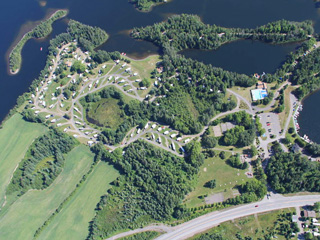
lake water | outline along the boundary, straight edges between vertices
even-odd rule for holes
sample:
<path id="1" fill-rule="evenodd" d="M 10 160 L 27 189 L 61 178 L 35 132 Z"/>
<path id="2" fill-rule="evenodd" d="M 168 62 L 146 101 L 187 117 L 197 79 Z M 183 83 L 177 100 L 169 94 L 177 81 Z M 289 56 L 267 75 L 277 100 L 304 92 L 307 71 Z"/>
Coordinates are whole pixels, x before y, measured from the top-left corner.
<path id="1" fill-rule="evenodd" d="M 319 105 L 320 101 L 320 91 L 318 91 L 314 93 L 305 98 L 302 103 L 303 105 L 303 109 L 300 113 L 298 120 L 300 128 L 299 132 L 302 137 L 305 133 L 312 141 L 319 143 L 320 145 L 320 126 L 319 122 L 320 116 L 320 109 Z"/>
<path id="2" fill-rule="evenodd" d="M 34 21 L 44 18 L 48 11 L 59 8 L 66 8 L 70 11 L 68 17 L 90 25 L 98 26 L 109 32 L 110 38 L 101 48 L 110 51 L 116 50 L 128 53 L 131 57 L 142 58 L 149 54 L 158 53 L 159 49 L 150 43 L 131 39 L 128 33 L 134 27 L 146 26 L 164 20 L 173 14 L 188 13 L 199 15 L 205 23 L 219 25 L 227 27 L 255 27 L 274 20 L 285 19 L 299 21 L 309 19 L 314 20 L 316 31 L 320 33 L 320 16 L 313 0 L 248 0 L 244 1 L 230 0 L 174 0 L 170 3 L 159 6 L 149 13 L 143 13 L 136 11 L 132 5 L 126 0 L 48 0 L 45 7 L 41 7 L 37 0 L 30 1 L 18 0 L 14 1 L 0 1 L 0 26 L 2 30 L 0 41 L 0 96 L 0 119 L 1 121 L 13 106 L 18 96 L 27 91 L 30 84 L 44 66 L 46 57 L 46 51 L 49 40 L 66 29 L 66 21 L 62 19 L 53 25 L 54 31 L 47 39 L 41 41 L 31 40 L 25 46 L 22 53 L 23 61 L 19 74 L 12 76 L 7 74 L 6 52 L 18 34 L 21 26 L 28 21 Z M 274 46 L 257 42 L 240 41 L 228 44 L 215 51 L 208 52 L 200 51 L 188 51 L 183 53 L 198 60 L 234 71 L 250 74 L 256 72 L 273 72 L 285 58 L 286 54 L 294 49 L 296 45 L 288 45 Z M 44 51 L 39 51 L 40 47 L 44 47 Z"/>
<path id="3" fill-rule="evenodd" d="M 199 50 L 185 50 L 180 53 L 187 57 L 192 58 L 207 64 L 211 64 L 214 66 L 222 68 L 231 71 L 251 75 L 257 72 L 259 74 L 264 72 L 269 73 L 273 73 L 282 63 L 284 61 L 287 54 L 295 50 L 298 44 L 275 45 L 263 43 L 263 42 L 247 40 L 240 40 L 228 44 L 222 45 L 219 49 L 207 51 Z"/>

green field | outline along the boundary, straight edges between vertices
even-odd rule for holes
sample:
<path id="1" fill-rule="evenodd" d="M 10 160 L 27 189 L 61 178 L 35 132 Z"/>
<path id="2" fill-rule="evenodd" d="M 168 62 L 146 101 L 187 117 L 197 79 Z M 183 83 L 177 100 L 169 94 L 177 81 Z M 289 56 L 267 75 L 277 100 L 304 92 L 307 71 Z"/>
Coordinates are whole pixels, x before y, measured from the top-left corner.
<path id="1" fill-rule="evenodd" d="M 10 181 L 12 175 L 15 169 L 23 158 L 29 147 L 36 138 L 42 134 L 47 130 L 43 125 L 32 123 L 27 122 L 23 120 L 21 115 L 16 114 L 4 123 L 3 129 L 0 130 L 0 195 L 0 207 L 4 203 L 5 190 Z"/>
<path id="2" fill-rule="evenodd" d="M 75 189 L 76 185 L 82 177 L 89 169 L 93 161 L 94 154 L 90 152 L 89 148 L 83 145 L 80 145 L 73 149 L 66 157 L 64 169 L 50 187 L 44 190 L 30 190 L 16 201 L 6 212 L 5 215 L 0 217 L 0 240 L 6 240 L 10 239 L 19 240 L 21 239 L 26 240 L 32 239 L 35 232 L 43 223 L 55 210 L 66 197 Z"/>
<path id="3" fill-rule="evenodd" d="M 207 158 L 202 166 L 201 165 L 198 181 L 195 187 L 194 191 L 188 194 L 185 200 L 187 207 L 192 207 L 199 206 L 204 204 L 204 200 L 198 197 L 207 194 L 209 196 L 216 193 L 223 193 L 225 199 L 233 196 L 233 192 L 232 188 L 239 184 L 244 182 L 248 179 L 245 175 L 246 170 L 240 170 L 233 168 L 226 163 L 226 160 L 232 155 L 228 152 L 226 152 L 226 158 L 227 159 L 223 160 L 218 157 L 220 152 L 216 151 L 216 157 L 211 158 Z M 203 186 L 205 183 L 212 179 L 216 179 L 216 188 L 212 189 Z"/>
<path id="4" fill-rule="evenodd" d="M 158 55 L 153 55 L 141 60 L 136 60 L 130 59 L 131 61 L 130 65 L 132 66 L 132 70 L 133 72 L 137 71 L 142 79 L 144 78 L 148 78 L 149 80 L 151 72 L 155 69 L 156 65 L 157 62 L 160 61 L 160 56 Z"/>
<path id="5" fill-rule="evenodd" d="M 86 181 L 77 191 L 70 201 L 64 206 L 62 210 L 44 230 L 39 236 L 39 239 L 46 239 L 51 240 L 58 239 L 60 240 L 65 239 L 72 240 L 85 239 L 88 233 L 89 222 L 93 219 L 95 212 L 94 210 L 100 199 L 100 196 L 106 193 L 106 191 L 110 186 L 109 184 L 118 177 L 118 172 L 111 166 L 101 161 L 95 168 Z"/>
<path id="6" fill-rule="evenodd" d="M 275 228 L 275 223 L 279 218 L 279 214 L 293 212 L 295 209 L 285 209 L 264 213 L 259 214 L 256 216 L 252 215 L 247 217 L 240 218 L 233 221 L 229 221 L 221 224 L 217 227 L 215 227 L 206 232 L 210 234 L 215 233 L 220 233 L 223 239 L 233 240 L 237 240 L 236 234 L 240 233 L 242 237 L 248 236 L 255 237 L 252 239 L 265 239 L 264 236 L 271 230 Z M 285 237 L 279 234 L 276 234 L 275 230 L 276 239 L 281 240 L 285 240 Z M 199 234 L 189 239 L 192 240 L 197 240 L 201 234 Z"/>
<path id="7" fill-rule="evenodd" d="M 119 100 L 113 98 L 109 98 L 107 99 L 101 99 L 101 100 L 97 102 L 92 104 L 87 116 L 88 121 L 99 126 L 109 127 L 112 129 L 117 129 L 117 128 L 123 121 L 124 120 L 122 116 L 123 111 L 120 108 L 118 104 L 119 104 Z"/>

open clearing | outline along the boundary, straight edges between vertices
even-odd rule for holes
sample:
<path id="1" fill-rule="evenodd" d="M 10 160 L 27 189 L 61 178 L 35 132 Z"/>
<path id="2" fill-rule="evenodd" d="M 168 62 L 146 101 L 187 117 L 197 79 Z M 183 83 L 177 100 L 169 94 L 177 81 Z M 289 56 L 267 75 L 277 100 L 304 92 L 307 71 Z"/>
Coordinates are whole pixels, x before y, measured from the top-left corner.
<path id="1" fill-rule="evenodd" d="M 225 199 L 233 197 L 233 193 L 232 188 L 236 185 L 244 182 L 248 179 L 245 174 L 246 170 L 239 170 L 230 166 L 226 164 L 226 160 L 232 155 L 226 151 L 226 158 L 227 159 L 223 160 L 218 157 L 220 152 L 216 151 L 216 157 L 206 159 L 204 163 L 200 169 L 199 178 L 194 190 L 186 197 L 185 202 L 187 205 L 187 207 L 194 207 L 199 206 L 204 204 L 204 199 L 200 199 L 199 196 L 202 196 L 206 194 L 210 195 L 218 193 L 223 193 Z M 216 188 L 212 189 L 203 186 L 205 183 L 212 179 L 216 179 Z"/>
<path id="2" fill-rule="evenodd" d="M 83 145 L 80 145 L 73 149 L 66 157 L 64 169 L 50 187 L 44 190 L 31 190 L 21 197 L 10 207 L 6 213 L 0 220 L 0 240 L 6 240 L 10 239 L 19 240 L 32 239 L 35 232 L 43 223 L 55 210 L 66 197 L 75 189 L 76 185 L 82 177 L 89 169 L 93 160 L 94 155 L 90 152 L 89 148 Z"/>
<path id="3" fill-rule="evenodd" d="M 109 127 L 112 129 L 117 129 L 118 126 L 123 122 L 122 111 L 120 108 L 119 104 L 119 100 L 113 98 L 109 98 L 107 99 L 103 99 L 98 102 L 92 104 L 91 109 L 88 113 L 87 119 L 94 124 L 95 124 L 99 126 Z"/>
<path id="4" fill-rule="evenodd" d="M 107 189 L 111 187 L 109 183 L 116 179 L 119 174 L 113 167 L 103 162 L 100 162 L 84 183 L 68 203 L 64 206 L 62 210 L 43 231 L 39 236 L 39 239 L 64 239 L 73 240 L 84 239 L 87 237 L 88 233 L 89 222 L 93 219 L 95 212 L 94 210 L 97 204 L 100 200 L 100 196 L 106 193 Z"/>
<path id="5" fill-rule="evenodd" d="M 132 67 L 133 71 L 138 71 L 140 75 L 141 78 L 150 78 L 150 73 L 155 69 L 156 65 L 157 62 L 160 61 L 160 56 L 158 55 L 152 55 L 142 60 L 138 60 L 130 59 L 131 63 L 130 63 Z"/>
<path id="6" fill-rule="evenodd" d="M 5 190 L 10 181 L 12 175 L 16 167 L 23 158 L 29 147 L 33 143 L 34 139 L 45 133 L 46 129 L 43 125 L 32 123 L 27 122 L 23 120 L 21 114 L 16 114 L 4 123 L 3 129 L 0 130 L 0 195 L 0 208 L 4 202 Z"/>

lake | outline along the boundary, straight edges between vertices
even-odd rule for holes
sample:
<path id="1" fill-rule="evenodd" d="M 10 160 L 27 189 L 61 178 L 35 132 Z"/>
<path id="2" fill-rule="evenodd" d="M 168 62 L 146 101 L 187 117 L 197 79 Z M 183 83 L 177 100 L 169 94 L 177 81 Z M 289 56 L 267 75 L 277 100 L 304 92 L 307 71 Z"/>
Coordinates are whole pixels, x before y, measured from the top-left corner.
<path id="1" fill-rule="evenodd" d="M 110 39 L 100 48 L 109 51 L 116 51 L 125 52 L 132 57 L 142 58 L 150 54 L 158 53 L 159 49 L 155 46 L 148 42 L 134 40 L 129 37 L 129 31 L 134 27 L 146 26 L 166 19 L 173 14 L 187 13 L 199 15 L 205 23 L 220 25 L 226 27 L 248 27 L 252 28 L 275 20 L 284 19 L 299 21 L 310 19 L 314 21 L 317 33 L 320 29 L 320 16 L 314 2 L 310 0 L 248 0 L 244 1 L 228 0 L 174 0 L 170 3 L 159 6 L 148 13 L 137 12 L 127 0 L 48 0 L 43 8 L 37 0 L 31 1 L 17 0 L 15 1 L 0 1 L 0 26 L 3 32 L 0 39 L 0 53 L 2 57 L 0 61 L 0 119 L 2 120 L 14 105 L 17 97 L 27 90 L 30 84 L 39 74 L 45 63 L 47 48 L 50 40 L 56 35 L 66 30 L 66 19 L 60 20 L 53 25 L 53 33 L 46 39 L 40 41 L 32 40 L 27 43 L 22 52 L 23 62 L 19 74 L 12 76 L 8 75 L 7 71 L 6 52 L 19 33 L 21 26 L 29 21 L 35 21 L 44 18 L 48 12 L 58 8 L 66 8 L 70 11 L 68 17 L 90 25 L 101 27 L 109 33 Z M 272 72 L 285 60 L 286 54 L 294 49 L 297 45 L 282 45 L 274 46 L 258 42 L 244 41 L 237 41 L 223 46 L 215 51 L 190 51 L 184 52 L 187 56 L 233 71 L 250 74 L 256 72 Z M 44 51 L 39 51 L 42 46 Z"/>
<path id="2" fill-rule="evenodd" d="M 298 120 L 300 128 L 299 134 L 302 136 L 307 135 L 311 140 L 320 144 L 320 126 L 319 122 L 320 116 L 320 103 L 320 91 L 317 91 L 310 95 L 305 98 L 302 103 L 303 105 L 303 109 L 300 113 Z"/>

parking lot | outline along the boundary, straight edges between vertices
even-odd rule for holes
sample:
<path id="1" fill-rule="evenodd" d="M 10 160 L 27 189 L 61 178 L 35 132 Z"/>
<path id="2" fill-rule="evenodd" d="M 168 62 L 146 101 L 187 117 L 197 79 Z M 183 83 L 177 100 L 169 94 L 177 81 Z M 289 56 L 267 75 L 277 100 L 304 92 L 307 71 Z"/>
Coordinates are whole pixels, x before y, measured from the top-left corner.
<path id="1" fill-rule="evenodd" d="M 281 130 L 279 118 L 277 114 L 273 113 L 263 113 L 258 115 L 260 117 L 260 121 L 262 125 L 262 127 L 266 129 L 266 136 L 270 139 L 272 135 L 279 136 Z"/>

